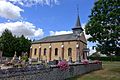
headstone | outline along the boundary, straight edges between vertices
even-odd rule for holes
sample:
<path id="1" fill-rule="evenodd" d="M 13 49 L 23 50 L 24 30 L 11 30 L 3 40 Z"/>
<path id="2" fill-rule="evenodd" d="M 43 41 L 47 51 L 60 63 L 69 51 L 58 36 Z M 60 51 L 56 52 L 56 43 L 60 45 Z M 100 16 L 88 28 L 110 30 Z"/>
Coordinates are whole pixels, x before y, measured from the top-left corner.
<path id="1" fill-rule="evenodd" d="M 13 60 L 15 60 L 17 56 L 16 55 L 16 50 L 13 58 Z"/>
<path id="2" fill-rule="evenodd" d="M 15 53 L 11 61 L 13 63 L 17 63 L 19 59 L 17 58 L 16 51 L 15 52 Z"/>
<path id="3" fill-rule="evenodd" d="M 21 56 L 19 56 L 19 62 L 21 60 Z"/>
<path id="4" fill-rule="evenodd" d="M 32 60 L 33 59 L 29 58 L 29 64 L 32 64 Z"/>

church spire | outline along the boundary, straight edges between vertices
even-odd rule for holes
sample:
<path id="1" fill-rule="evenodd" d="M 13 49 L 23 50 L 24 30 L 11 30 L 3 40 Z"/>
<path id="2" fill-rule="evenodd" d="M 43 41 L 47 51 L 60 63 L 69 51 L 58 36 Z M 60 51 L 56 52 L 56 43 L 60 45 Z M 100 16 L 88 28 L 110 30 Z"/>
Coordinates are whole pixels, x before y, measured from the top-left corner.
<path id="1" fill-rule="evenodd" d="M 82 28 L 80 23 L 79 10 L 79 6 L 77 4 L 77 20 L 75 26 L 77 28 Z"/>
<path id="2" fill-rule="evenodd" d="M 81 27 L 79 15 L 78 14 L 77 19 L 75 26 L 77 28 Z"/>
<path id="3" fill-rule="evenodd" d="M 81 26 L 79 14 L 79 8 L 77 6 L 77 20 L 75 25 L 73 29 L 72 27 L 72 30 L 78 30 L 79 28 L 79 30 L 83 31 L 82 27 Z"/>

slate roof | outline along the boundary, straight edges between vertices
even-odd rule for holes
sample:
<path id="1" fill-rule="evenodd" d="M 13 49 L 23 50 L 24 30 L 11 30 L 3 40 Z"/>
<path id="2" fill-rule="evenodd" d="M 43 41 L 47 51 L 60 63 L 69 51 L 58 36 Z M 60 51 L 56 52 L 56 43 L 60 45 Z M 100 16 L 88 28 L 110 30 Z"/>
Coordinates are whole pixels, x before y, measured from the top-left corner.
<path id="1" fill-rule="evenodd" d="M 69 34 L 59 35 L 52 36 L 48 36 L 43 38 L 39 40 L 35 40 L 37 41 L 32 42 L 33 44 L 40 43 L 46 43 L 55 42 L 59 42 L 72 41 L 77 41 L 76 37 L 73 35 L 73 33 Z M 79 40 L 85 44 L 87 44 L 85 41 Z"/>
<path id="2" fill-rule="evenodd" d="M 79 15 L 77 16 L 77 20 L 74 28 L 71 29 L 74 30 L 81 29 L 83 32 L 83 28 L 81 27 Z"/>
<path id="3" fill-rule="evenodd" d="M 77 17 L 76 25 L 75 23 L 75 28 L 80 28 L 81 27 L 79 15 Z"/>
<path id="4" fill-rule="evenodd" d="M 49 36 L 41 39 L 33 42 L 34 43 L 43 42 L 41 43 L 46 42 L 53 42 L 66 41 L 76 40 L 76 38 L 72 33 L 70 34 L 58 35 L 53 36 Z"/>

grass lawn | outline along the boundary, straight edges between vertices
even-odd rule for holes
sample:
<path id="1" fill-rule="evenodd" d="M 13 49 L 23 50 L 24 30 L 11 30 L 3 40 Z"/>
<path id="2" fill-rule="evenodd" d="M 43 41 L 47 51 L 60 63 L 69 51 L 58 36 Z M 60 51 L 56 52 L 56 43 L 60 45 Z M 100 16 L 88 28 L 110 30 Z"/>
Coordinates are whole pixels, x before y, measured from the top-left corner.
<path id="1" fill-rule="evenodd" d="M 74 77 L 75 78 L 68 79 L 71 80 L 120 80 L 120 62 L 103 62 L 103 69 L 101 70 L 96 71 L 86 74 Z"/>

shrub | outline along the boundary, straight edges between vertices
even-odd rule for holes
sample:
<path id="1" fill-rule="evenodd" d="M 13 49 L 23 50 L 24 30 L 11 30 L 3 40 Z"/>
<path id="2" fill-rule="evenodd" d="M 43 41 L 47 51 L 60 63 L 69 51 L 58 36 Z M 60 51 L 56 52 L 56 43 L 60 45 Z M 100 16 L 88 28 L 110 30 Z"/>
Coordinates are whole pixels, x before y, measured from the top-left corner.
<path id="1" fill-rule="evenodd" d="M 113 56 L 111 57 L 88 57 L 89 59 L 94 60 L 107 61 L 120 61 L 120 56 Z"/>
<path id="2" fill-rule="evenodd" d="M 28 61 L 28 56 L 22 56 L 22 60 L 26 62 Z"/>
<path id="3" fill-rule="evenodd" d="M 69 66 L 67 61 L 60 61 L 58 64 L 58 68 L 59 66 L 60 70 L 64 71 L 62 70 L 65 70 L 69 69 Z"/>

